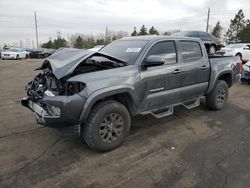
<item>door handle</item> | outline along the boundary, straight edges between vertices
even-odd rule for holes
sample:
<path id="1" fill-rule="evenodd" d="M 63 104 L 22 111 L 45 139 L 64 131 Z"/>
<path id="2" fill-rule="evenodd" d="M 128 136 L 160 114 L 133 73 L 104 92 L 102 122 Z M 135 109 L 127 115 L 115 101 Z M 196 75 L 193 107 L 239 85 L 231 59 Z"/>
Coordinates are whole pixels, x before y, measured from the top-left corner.
<path id="1" fill-rule="evenodd" d="M 201 68 L 201 70 L 203 70 L 207 68 L 206 64 L 205 66 L 204 64 Z"/>
<path id="2" fill-rule="evenodd" d="M 182 72 L 178 69 L 174 70 L 172 73 L 174 74 L 178 74 Z"/>

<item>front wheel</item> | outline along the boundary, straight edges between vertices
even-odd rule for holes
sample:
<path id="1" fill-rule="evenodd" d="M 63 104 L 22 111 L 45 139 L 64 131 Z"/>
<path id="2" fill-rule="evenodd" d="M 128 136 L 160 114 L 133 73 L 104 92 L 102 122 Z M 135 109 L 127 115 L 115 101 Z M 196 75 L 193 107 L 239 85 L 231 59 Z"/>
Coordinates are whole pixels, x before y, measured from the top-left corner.
<path id="1" fill-rule="evenodd" d="M 20 59 L 18 53 L 16 56 L 16 60 L 19 60 Z"/>
<path id="2" fill-rule="evenodd" d="M 86 124 L 83 125 L 83 129 L 82 134 L 85 141 L 89 147 L 103 152 L 112 150 L 120 146 L 123 142 L 128 134 L 130 129 L 131 119 L 130 115 L 126 107 L 122 104 L 118 102 L 111 100 L 101 102 L 96 105 L 90 113 L 88 118 Z"/>
<path id="3" fill-rule="evenodd" d="M 223 108 L 227 101 L 228 97 L 228 87 L 227 83 L 223 80 L 218 80 L 218 81 L 214 88 L 206 97 L 206 102 L 208 107 L 213 110 L 219 110 Z"/>

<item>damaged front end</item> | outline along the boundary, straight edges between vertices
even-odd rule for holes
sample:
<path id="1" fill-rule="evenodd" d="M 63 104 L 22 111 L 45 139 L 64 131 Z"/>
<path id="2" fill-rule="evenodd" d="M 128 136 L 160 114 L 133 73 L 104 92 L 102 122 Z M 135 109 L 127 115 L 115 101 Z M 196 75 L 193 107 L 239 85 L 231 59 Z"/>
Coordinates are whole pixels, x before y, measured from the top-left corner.
<path id="1" fill-rule="evenodd" d="M 30 109 L 34 114 L 39 125 L 41 125 L 56 128 L 64 134 L 80 133 L 80 116 L 86 100 L 85 95 L 80 93 L 86 88 L 86 84 L 82 82 L 70 82 L 69 79 L 79 74 L 103 70 L 122 66 L 118 63 L 114 63 L 113 59 L 108 61 L 106 56 L 102 59 L 100 54 L 95 55 L 85 51 L 73 49 L 64 49 L 46 59 L 41 67 L 36 70 L 42 70 L 32 81 L 28 83 L 25 89 L 27 92 L 27 98 L 21 100 L 22 105 Z M 70 52 L 71 56 L 67 56 L 67 52 Z M 98 59 L 103 62 L 97 62 Z"/>
<path id="2" fill-rule="evenodd" d="M 85 85 L 86 84 L 77 82 L 72 83 L 68 82 L 64 79 L 58 80 L 53 74 L 50 69 L 46 69 L 35 77 L 33 81 L 29 82 L 26 87 L 27 95 L 28 97 L 21 100 L 22 105 L 28 108 L 33 111 L 36 118 L 38 124 L 59 129 L 73 126 L 77 126 L 80 124 L 79 119 L 80 114 L 85 101 L 78 93 L 84 89 Z"/>

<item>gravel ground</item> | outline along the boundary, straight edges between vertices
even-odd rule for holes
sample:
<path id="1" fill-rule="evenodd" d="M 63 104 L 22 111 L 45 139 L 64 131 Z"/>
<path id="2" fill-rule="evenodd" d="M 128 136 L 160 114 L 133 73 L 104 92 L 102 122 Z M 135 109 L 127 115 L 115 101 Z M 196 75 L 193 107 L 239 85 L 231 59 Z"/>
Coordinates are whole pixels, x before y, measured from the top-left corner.
<path id="1" fill-rule="evenodd" d="M 209 111 L 204 104 L 194 110 L 188 110 L 181 107 L 176 108 L 174 115 L 163 119 L 156 119 L 151 116 L 140 116 L 133 118 L 131 133 L 122 146 L 116 150 L 106 153 L 99 153 L 89 149 L 80 137 L 60 137 L 54 129 L 38 127 L 31 112 L 20 105 L 20 99 L 25 96 L 24 85 L 37 74 L 34 69 L 41 65 L 42 60 L 26 60 L 16 61 L 8 60 L 4 61 L 0 60 L 0 171 L 0 187 L 61 187 L 134 187 L 138 188 L 153 187 L 232 187 L 243 188 L 250 187 L 250 85 L 242 85 L 238 82 L 230 91 L 229 102 L 222 111 Z"/>

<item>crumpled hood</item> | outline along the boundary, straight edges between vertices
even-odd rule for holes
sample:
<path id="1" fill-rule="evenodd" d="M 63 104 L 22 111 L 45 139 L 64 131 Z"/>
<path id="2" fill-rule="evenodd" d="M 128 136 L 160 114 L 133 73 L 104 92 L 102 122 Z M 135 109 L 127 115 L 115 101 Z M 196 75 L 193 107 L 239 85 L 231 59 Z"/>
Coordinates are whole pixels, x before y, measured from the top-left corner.
<path id="1" fill-rule="evenodd" d="M 58 50 L 57 51 L 47 58 L 45 60 L 42 66 L 36 70 L 45 69 L 48 63 L 49 63 L 52 69 L 54 76 L 58 79 L 60 79 L 65 76 L 73 72 L 76 67 L 84 60 L 95 53 L 88 50 L 77 49 L 71 48 L 62 48 Z"/>

